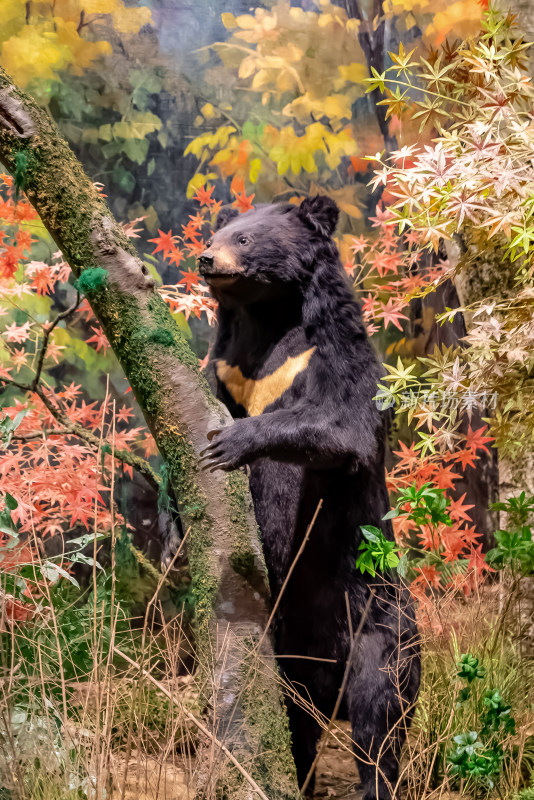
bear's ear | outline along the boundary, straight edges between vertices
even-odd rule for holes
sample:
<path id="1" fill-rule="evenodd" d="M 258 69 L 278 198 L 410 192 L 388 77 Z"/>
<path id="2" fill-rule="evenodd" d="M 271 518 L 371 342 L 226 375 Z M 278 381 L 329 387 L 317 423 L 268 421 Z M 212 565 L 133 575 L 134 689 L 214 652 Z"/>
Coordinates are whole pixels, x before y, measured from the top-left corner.
<path id="1" fill-rule="evenodd" d="M 298 208 L 298 216 L 304 223 L 313 230 L 327 237 L 331 236 L 335 230 L 338 221 L 339 213 L 338 207 L 332 199 L 326 196 L 318 195 L 317 196 L 305 198 Z"/>
<path id="2" fill-rule="evenodd" d="M 231 206 L 225 206 L 221 208 L 221 209 L 217 217 L 215 225 L 215 232 L 226 226 L 231 220 L 235 218 L 239 215 L 239 211 L 235 208 Z"/>

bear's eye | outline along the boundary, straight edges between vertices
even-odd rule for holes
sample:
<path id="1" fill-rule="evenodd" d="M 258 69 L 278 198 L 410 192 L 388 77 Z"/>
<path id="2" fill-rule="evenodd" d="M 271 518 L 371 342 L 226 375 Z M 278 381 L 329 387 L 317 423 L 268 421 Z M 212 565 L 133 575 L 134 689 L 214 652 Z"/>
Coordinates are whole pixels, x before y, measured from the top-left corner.
<path id="1" fill-rule="evenodd" d="M 247 245 L 249 242 L 249 238 L 243 235 L 240 235 L 238 238 L 238 243 L 241 245 Z"/>
<path id="2" fill-rule="evenodd" d="M 212 245 L 214 240 L 210 239 L 206 242 L 206 249 L 209 249 Z"/>

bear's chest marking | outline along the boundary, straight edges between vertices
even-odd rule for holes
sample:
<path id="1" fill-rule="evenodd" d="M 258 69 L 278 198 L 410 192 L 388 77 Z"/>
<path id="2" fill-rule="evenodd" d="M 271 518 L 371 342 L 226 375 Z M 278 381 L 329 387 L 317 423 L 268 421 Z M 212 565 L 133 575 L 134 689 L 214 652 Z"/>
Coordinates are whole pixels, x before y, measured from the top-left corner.
<path id="1" fill-rule="evenodd" d="M 251 417 L 261 414 L 267 406 L 279 399 L 292 385 L 297 375 L 305 370 L 315 349 L 313 347 L 296 356 L 287 358 L 285 362 L 270 374 L 258 379 L 245 378 L 239 366 L 231 366 L 223 360 L 219 360 L 216 365 L 216 374 L 236 403 L 242 405 Z"/>

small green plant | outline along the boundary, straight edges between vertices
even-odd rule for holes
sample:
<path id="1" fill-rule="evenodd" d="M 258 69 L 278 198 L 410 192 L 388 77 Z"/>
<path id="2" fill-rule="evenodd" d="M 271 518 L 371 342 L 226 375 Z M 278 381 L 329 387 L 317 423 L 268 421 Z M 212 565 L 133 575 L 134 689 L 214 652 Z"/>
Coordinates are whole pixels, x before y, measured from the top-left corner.
<path id="1" fill-rule="evenodd" d="M 377 572 L 383 572 L 389 569 L 399 568 L 399 572 L 406 578 L 410 572 L 413 579 L 416 567 L 440 560 L 434 553 L 429 553 L 411 544 L 402 548 L 394 541 L 387 539 L 381 530 L 374 526 L 361 526 L 364 539 L 358 548 L 361 552 L 356 561 L 356 567 L 363 573 L 369 573 L 374 577 Z M 448 512 L 450 501 L 442 490 L 433 487 L 429 482 L 418 488 L 415 484 L 401 489 L 397 499 L 397 505 L 383 517 L 384 521 L 395 518 L 403 514 L 417 527 L 422 528 L 426 526 L 433 531 L 437 531 L 439 525 L 452 526 L 453 522 Z M 417 557 L 418 551 L 424 555 L 422 559 Z"/>
<path id="2" fill-rule="evenodd" d="M 374 526 L 360 526 L 363 534 L 364 538 L 359 547 L 360 554 L 357 559 L 356 566 L 362 574 L 368 573 L 373 577 L 379 572 L 383 572 L 397 567 L 400 561 L 398 553 L 398 547 L 395 541 L 388 540 L 380 529 Z"/>
<path id="3" fill-rule="evenodd" d="M 450 500 L 442 490 L 432 487 L 432 483 L 425 483 L 419 488 L 414 484 L 401 490 L 398 495 L 396 508 L 389 512 L 384 519 L 389 519 L 399 516 L 401 509 L 409 513 L 409 519 L 419 526 L 428 525 L 437 526 L 441 523 L 448 526 L 452 526 L 452 520 L 447 510 L 450 504 Z"/>
<path id="4" fill-rule="evenodd" d="M 515 721 L 511 714 L 511 706 L 506 703 L 498 689 L 483 689 L 483 682 L 486 677 L 486 670 L 480 663 L 478 658 L 469 654 L 463 654 L 457 665 L 457 676 L 467 684 L 460 689 L 455 703 L 456 709 L 461 709 L 467 704 L 473 705 L 477 730 L 459 733 L 453 737 L 455 746 L 448 751 L 446 760 L 449 766 L 451 775 L 466 782 L 464 790 L 473 789 L 476 793 L 478 789 L 489 790 L 493 788 L 501 773 L 504 759 L 504 744 L 508 736 L 515 734 Z"/>
<path id="5" fill-rule="evenodd" d="M 534 496 L 528 496 L 523 491 L 519 496 L 502 502 L 495 503 L 491 505 L 492 510 L 506 512 L 508 520 L 508 528 L 495 531 L 496 547 L 489 551 L 486 556 L 486 560 L 493 568 L 500 569 L 509 568 L 514 576 L 520 576 L 534 572 L 534 544 L 530 522 L 534 514 Z"/>

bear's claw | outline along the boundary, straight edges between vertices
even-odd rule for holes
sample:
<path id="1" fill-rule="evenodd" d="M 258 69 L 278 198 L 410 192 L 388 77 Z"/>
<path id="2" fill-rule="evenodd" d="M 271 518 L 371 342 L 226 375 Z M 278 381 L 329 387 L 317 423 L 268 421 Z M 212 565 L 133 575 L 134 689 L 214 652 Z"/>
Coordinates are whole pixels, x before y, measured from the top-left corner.
<path id="1" fill-rule="evenodd" d="M 205 449 L 201 451 L 199 457 L 201 471 L 214 471 L 218 469 L 229 471 L 236 469 L 242 464 L 244 454 L 243 448 L 240 442 L 240 437 L 236 435 L 237 431 L 235 424 L 226 428 L 209 431 L 207 435 L 210 443 Z"/>

